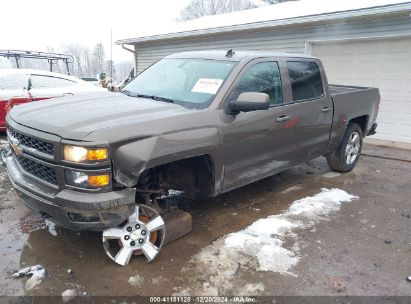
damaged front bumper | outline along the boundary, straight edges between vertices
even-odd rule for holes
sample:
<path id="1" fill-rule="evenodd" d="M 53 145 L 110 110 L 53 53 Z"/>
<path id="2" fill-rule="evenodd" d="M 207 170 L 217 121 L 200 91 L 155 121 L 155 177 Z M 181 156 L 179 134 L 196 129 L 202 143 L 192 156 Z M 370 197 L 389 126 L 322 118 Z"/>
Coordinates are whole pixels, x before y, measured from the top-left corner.
<path id="1" fill-rule="evenodd" d="M 70 189 L 66 189 L 53 193 L 46 190 L 29 174 L 22 170 L 18 163 L 12 155 L 7 158 L 7 169 L 10 179 L 18 194 L 27 206 L 39 214 L 64 227 L 73 230 L 86 230 L 101 231 L 110 227 L 115 227 L 122 223 L 133 211 L 135 207 L 135 189 L 127 189 L 119 191 L 113 191 L 101 193 L 90 193 L 75 191 Z"/>

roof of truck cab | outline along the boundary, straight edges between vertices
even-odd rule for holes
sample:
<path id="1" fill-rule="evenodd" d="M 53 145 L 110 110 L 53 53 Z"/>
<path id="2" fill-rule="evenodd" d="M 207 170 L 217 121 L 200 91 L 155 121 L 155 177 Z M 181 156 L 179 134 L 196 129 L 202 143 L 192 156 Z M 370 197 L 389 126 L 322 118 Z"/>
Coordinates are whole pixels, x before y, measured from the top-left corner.
<path id="1" fill-rule="evenodd" d="M 281 57 L 288 58 L 305 58 L 316 59 L 318 58 L 306 55 L 295 54 L 280 52 L 251 51 L 239 51 L 233 50 L 233 56 L 226 56 L 228 50 L 213 50 L 209 51 L 199 51 L 183 52 L 170 55 L 165 58 L 189 58 L 204 59 L 217 60 L 236 61 L 240 61 L 244 59 L 265 58 Z"/>

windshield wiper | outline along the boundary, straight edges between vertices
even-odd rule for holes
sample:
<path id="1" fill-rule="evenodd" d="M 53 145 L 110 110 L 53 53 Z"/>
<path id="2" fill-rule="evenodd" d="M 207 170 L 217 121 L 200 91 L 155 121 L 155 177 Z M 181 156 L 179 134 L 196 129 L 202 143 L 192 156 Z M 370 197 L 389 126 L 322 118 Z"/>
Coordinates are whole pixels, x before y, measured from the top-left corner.
<path id="1" fill-rule="evenodd" d="M 156 96 L 154 95 L 141 94 L 137 93 L 132 93 L 131 91 L 127 90 L 122 90 L 121 92 L 127 95 L 127 96 L 145 98 L 152 99 L 158 101 L 162 101 L 166 102 L 173 103 L 176 101 L 174 100 L 169 98 Z"/>
<path id="2" fill-rule="evenodd" d="M 172 103 L 174 103 L 174 100 L 169 98 L 156 96 L 152 95 L 140 94 L 135 94 L 136 97 L 147 98 L 152 99 L 158 101 L 162 101 Z"/>
<path id="3" fill-rule="evenodd" d="M 128 96 L 133 97 L 138 97 L 138 95 L 131 92 L 132 91 L 126 90 L 121 90 L 121 94 L 122 93 Z"/>

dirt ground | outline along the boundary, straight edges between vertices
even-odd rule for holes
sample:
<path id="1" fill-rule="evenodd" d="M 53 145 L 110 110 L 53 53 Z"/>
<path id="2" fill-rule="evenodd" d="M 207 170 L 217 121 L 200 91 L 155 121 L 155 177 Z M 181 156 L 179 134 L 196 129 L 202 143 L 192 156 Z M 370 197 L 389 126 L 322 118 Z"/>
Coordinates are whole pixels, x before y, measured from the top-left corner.
<path id="1" fill-rule="evenodd" d="M 63 291 L 71 289 L 91 295 L 149 295 L 196 294 L 198 286 L 208 287 L 203 273 L 207 269 L 197 269 L 193 256 L 223 236 L 242 229 L 258 219 L 284 212 L 293 201 L 319 193 L 322 188 L 339 188 L 360 198 L 343 206 L 326 221 L 319 222 L 311 229 L 300 229 L 297 233 L 299 262 L 287 273 L 264 271 L 241 267 L 233 276 L 232 283 L 237 289 L 225 289 L 226 295 L 242 292 L 251 295 L 370 295 L 411 296 L 411 283 L 405 279 L 411 274 L 411 151 L 378 147 L 368 145 L 354 171 L 346 174 L 330 173 L 324 158 L 320 158 L 282 173 L 216 198 L 199 201 L 191 205 L 193 218 L 193 231 L 188 235 L 164 247 L 153 262 L 147 263 L 143 257 L 134 257 L 128 266 L 122 267 L 115 264 L 104 254 L 100 233 L 72 232 L 49 224 L 26 208 L 10 186 L 4 167 L 0 167 L 0 295 L 54 295 L 60 297 Z M 39 286 L 31 290 L 25 288 L 25 279 L 14 279 L 11 274 L 21 267 L 41 264 L 47 270 L 47 276 Z M 284 247 L 293 247 L 291 242 Z"/>

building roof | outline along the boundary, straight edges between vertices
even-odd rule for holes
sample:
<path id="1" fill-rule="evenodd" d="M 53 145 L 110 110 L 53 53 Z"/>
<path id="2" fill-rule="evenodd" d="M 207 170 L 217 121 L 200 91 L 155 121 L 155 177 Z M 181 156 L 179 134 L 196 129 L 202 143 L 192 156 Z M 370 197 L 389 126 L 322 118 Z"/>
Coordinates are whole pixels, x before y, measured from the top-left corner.
<path id="1" fill-rule="evenodd" d="M 178 23 L 163 30 L 152 32 L 148 31 L 143 34 L 133 38 L 117 40 L 115 44 L 137 44 L 179 38 L 186 38 L 203 35 L 218 33 L 274 27 L 284 25 L 298 24 L 345 19 L 355 17 L 370 16 L 390 13 L 405 12 L 411 11 L 411 2 L 403 0 L 345 0 L 341 1 L 321 0 L 302 0 L 286 2 L 242 11 L 211 16 L 207 16 L 185 22 Z"/>

